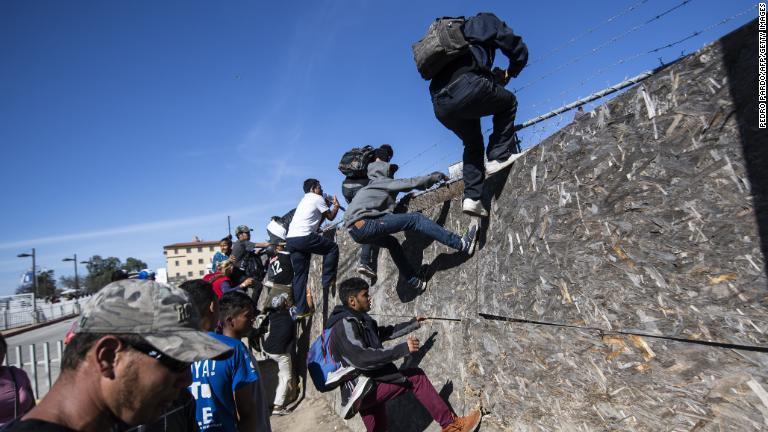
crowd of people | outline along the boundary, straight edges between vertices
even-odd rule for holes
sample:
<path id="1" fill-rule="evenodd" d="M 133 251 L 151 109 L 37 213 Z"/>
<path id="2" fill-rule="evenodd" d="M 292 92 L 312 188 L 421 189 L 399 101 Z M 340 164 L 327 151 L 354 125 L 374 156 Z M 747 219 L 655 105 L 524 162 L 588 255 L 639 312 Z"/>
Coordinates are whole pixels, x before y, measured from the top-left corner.
<path id="1" fill-rule="evenodd" d="M 230 235 L 222 239 L 207 276 L 182 283 L 178 288 L 155 282 L 152 277 L 133 279 L 118 275 L 91 299 L 67 339 L 60 376 L 46 396 L 36 406 L 25 373 L 15 367 L 0 367 L 0 424 L 7 423 L 3 431 L 271 431 L 270 416 L 288 414 L 289 390 L 295 386 L 296 325 L 314 314 L 314 301 L 307 287 L 312 254 L 322 256 L 321 284 L 327 294 L 337 287 L 339 302 L 326 322 L 332 360 L 355 371 L 340 384 L 344 419 L 359 413 L 368 431 L 387 431 L 385 402 L 409 391 L 445 432 L 472 432 L 480 422 L 481 412 L 476 409 L 458 417 L 438 394 L 423 369 L 399 369 L 393 362 L 420 350 L 419 340 L 411 335 L 403 342 L 385 347 L 382 342 L 403 337 L 419 328 L 425 317 L 419 316 L 395 326 L 381 326 L 369 315 L 371 283 L 359 277 L 348 278 L 336 286 L 340 250 L 331 230 L 323 230 L 322 223 L 335 221 L 342 207 L 335 196 L 326 195 L 319 180 L 307 177 L 302 186 L 304 194 L 294 210 L 271 219 L 267 226 L 268 241 L 252 243 L 250 226 L 236 227 L 234 242 Z M 478 227 L 477 218 L 489 216 L 482 189 L 485 178 L 508 167 L 521 152 L 514 125 L 517 103 L 514 94 L 503 87 L 527 65 L 527 46 L 504 22 L 489 12 L 466 18 L 440 18 L 434 22 L 423 39 L 413 46 L 420 75 L 430 81 L 429 90 L 437 119 L 463 142 L 464 212 L 472 218 L 463 234 L 451 232 L 419 212 L 395 213 L 398 194 L 429 188 L 448 179 L 442 172 L 411 178 L 395 178 L 394 149 L 386 144 L 358 152 L 362 160 L 341 159 L 354 164 L 341 187 L 348 204 L 341 224 L 360 248 L 357 272 L 375 282 L 377 275 L 378 250 L 387 249 L 405 284 L 413 290 L 424 291 L 429 280 L 419 264 L 411 263 L 394 233 L 414 231 L 461 254 L 474 254 Z M 266 401 L 262 375 L 252 353 L 256 348 L 278 364 L 278 384 L 274 400 Z M 479 119 L 493 114 L 493 131 L 485 148 Z M 496 50 L 500 50 L 510 61 L 506 69 L 493 68 Z M 0 336 L 0 364 L 8 347 Z M 260 298 L 264 315 L 256 325 Z"/>

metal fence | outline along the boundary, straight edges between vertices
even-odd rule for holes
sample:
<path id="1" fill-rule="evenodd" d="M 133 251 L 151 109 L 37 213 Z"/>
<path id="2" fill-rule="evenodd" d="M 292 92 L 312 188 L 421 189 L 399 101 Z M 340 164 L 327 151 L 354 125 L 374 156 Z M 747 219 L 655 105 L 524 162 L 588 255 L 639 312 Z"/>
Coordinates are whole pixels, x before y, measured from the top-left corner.
<path id="1" fill-rule="evenodd" d="M 48 391 L 54 381 L 58 378 L 60 371 L 63 348 L 63 341 L 60 340 L 53 343 L 47 342 L 22 346 L 16 346 L 9 350 L 9 354 L 15 354 L 14 360 L 10 361 L 10 356 L 6 356 L 5 363 L 21 368 L 28 374 L 33 390 L 36 399 L 41 399 Z M 24 352 L 28 353 L 25 359 Z M 52 355 L 55 350 L 55 357 Z"/>
<path id="2" fill-rule="evenodd" d="M 52 304 L 48 303 L 37 302 L 33 309 L 31 301 L 24 303 L 15 307 L 5 308 L 0 308 L 0 330 L 5 330 L 48 321 L 59 318 L 79 314 L 81 310 L 81 304 L 85 299 L 81 298 Z"/>

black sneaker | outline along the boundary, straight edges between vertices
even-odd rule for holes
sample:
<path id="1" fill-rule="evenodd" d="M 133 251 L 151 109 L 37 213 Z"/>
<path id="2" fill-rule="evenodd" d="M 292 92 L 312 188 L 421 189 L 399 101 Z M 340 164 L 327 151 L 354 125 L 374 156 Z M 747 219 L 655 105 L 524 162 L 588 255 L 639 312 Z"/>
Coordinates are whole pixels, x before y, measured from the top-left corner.
<path id="1" fill-rule="evenodd" d="M 473 223 L 469 227 L 464 235 L 461 240 L 462 244 L 461 252 L 467 253 L 468 255 L 472 255 L 474 252 L 476 243 L 477 225 Z"/>
<path id="2" fill-rule="evenodd" d="M 417 277 L 416 281 L 413 283 L 409 283 L 410 286 L 415 290 L 421 292 L 425 291 L 426 289 L 427 282 L 426 281 L 423 277 Z"/>
<path id="3" fill-rule="evenodd" d="M 370 266 L 360 263 L 357 268 L 357 272 L 362 275 L 366 276 L 372 279 L 377 277 L 377 274 Z"/>

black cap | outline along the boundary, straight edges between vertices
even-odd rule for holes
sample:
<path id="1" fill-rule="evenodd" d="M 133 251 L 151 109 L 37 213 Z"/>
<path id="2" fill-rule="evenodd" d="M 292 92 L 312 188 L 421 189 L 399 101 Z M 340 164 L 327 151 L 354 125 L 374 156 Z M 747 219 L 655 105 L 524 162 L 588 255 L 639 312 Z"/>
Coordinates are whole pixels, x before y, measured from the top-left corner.
<path id="1" fill-rule="evenodd" d="M 375 150 L 376 159 L 377 158 L 383 161 L 388 162 L 390 161 L 393 155 L 393 150 L 391 146 L 387 144 L 383 144 Z"/>

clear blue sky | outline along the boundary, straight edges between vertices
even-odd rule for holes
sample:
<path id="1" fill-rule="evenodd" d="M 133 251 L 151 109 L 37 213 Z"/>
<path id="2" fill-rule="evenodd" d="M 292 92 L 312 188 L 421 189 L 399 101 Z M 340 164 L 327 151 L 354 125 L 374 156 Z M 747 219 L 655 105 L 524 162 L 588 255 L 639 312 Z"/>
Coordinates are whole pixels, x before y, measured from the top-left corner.
<path id="1" fill-rule="evenodd" d="M 94 255 L 141 258 L 154 268 L 165 266 L 161 246 L 194 238 L 218 239 L 226 234 L 226 216 L 231 214 L 233 226 L 244 223 L 256 227 L 254 238 L 261 240 L 268 217 L 291 209 L 302 196 L 301 183 L 307 176 L 321 179 L 327 192 L 340 193 L 341 176 L 335 168 L 344 149 L 365 144 L 392 143 L 401 177 L 427 173 L 460 159 L 461 142 L 435 120 L 425 83 L 416 72 L 410 49 L 435 16 L 469 15 L 492 10 L 526 40 L 533 62 L 560 46 L 568 45 L 530 66 L 507 87 L 514 89 L 532 83 L 519 93 L 519 122 L 643 71 L 697 49 L 757 16 L 755 9 L 656 55 L 641 55 L 614 67 L 617 61 L 674 42 L 748 9 L 752 1 L 694 0 L 656 21 L 642 24 L 681 2 L 677 0 L 567 1 L 277 1 L 43 1 L 7 0 L 0 2 L 0 140 L 4 164 L 0 176 L 6 195 L 0 219 L 0 295 L 13 293 L 30 261 L 15 256 L 36 247 L 39 266 L 56 270 L 57 276 L 73 274 L 72 264 L 60 260 L 76 252 L 81 260 Z M 572 119 L 571 113 L 523 133 L 524 145 L 531 146 Z"/>

